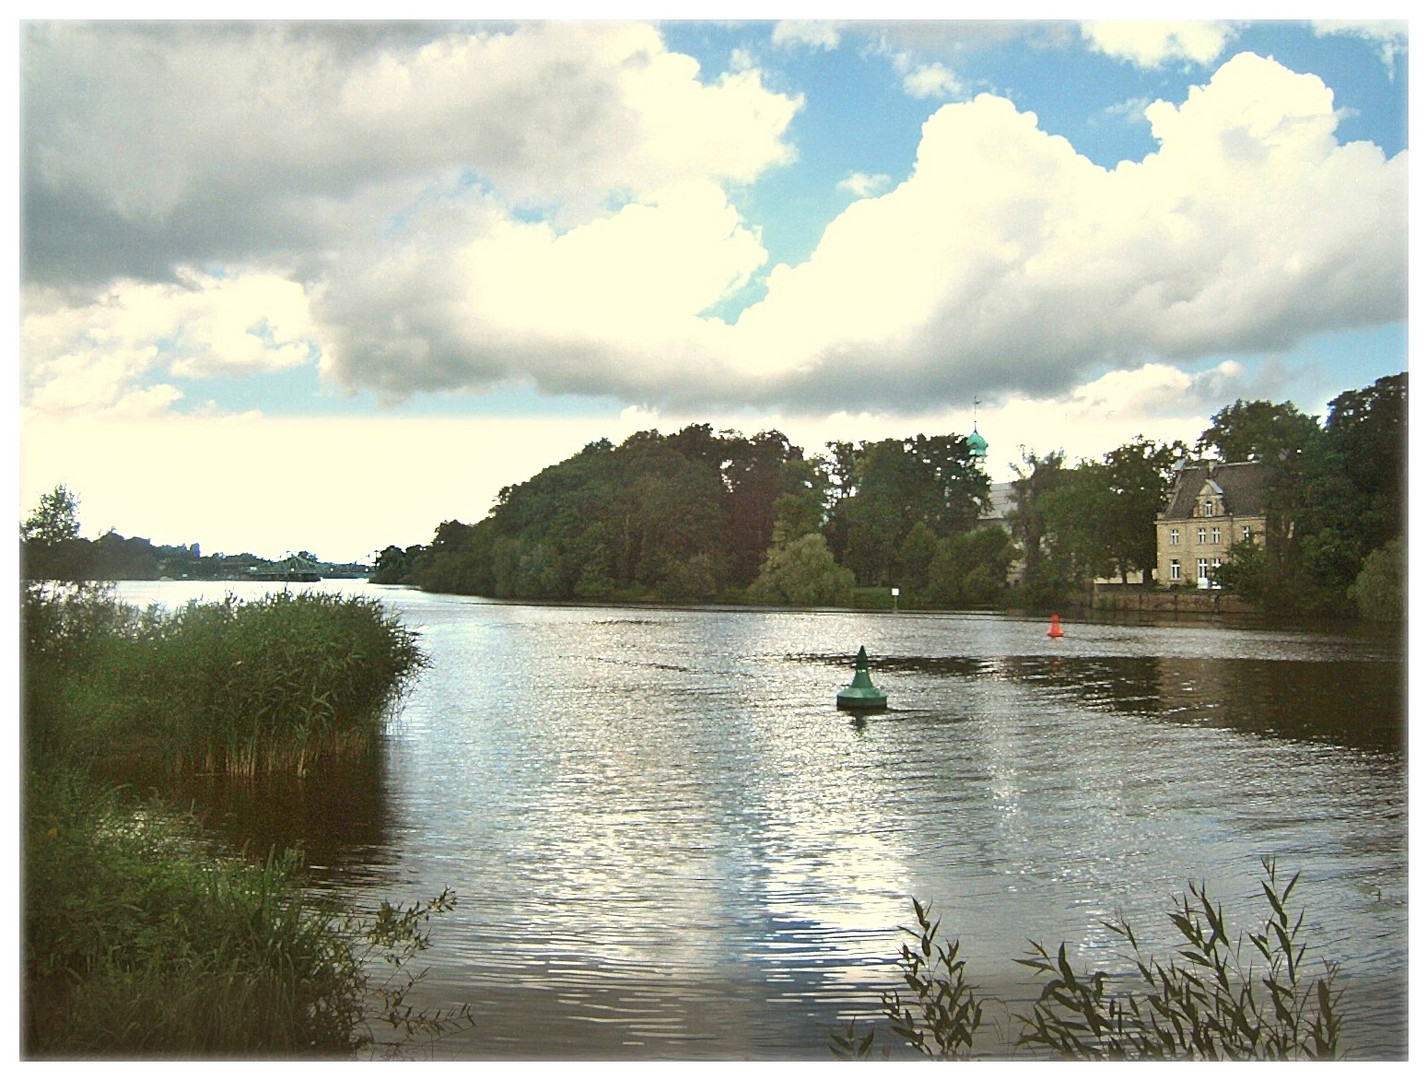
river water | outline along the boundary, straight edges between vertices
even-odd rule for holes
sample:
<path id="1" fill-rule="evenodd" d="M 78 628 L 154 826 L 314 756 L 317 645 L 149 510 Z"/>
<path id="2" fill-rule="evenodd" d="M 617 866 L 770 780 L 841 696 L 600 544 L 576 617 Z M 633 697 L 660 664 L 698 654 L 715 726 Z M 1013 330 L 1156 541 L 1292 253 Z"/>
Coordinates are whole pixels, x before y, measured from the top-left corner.
<path id="1" fill-rule="evenodd" d="M 762 1058 L 829 1060 L 828 1028 L 852 1017 L 874 1018 L 917 896 L 959 941 L 971 981 L 1020 1010 L 1035 990 L 1018 964 L 1030 939 L 1066 948 L 1076 967 L 1126 968 L 1103 921 L 1123 914 L 1146 950 L 1167 960 L 1176 941 L 1165 913 L 1189 882 L 1204 883 L 1238 929 L 1262 930 L 1261 857 L 1294 874 L 1308 938 L 1340 966 L 1346 1019 L 1342 1046 L 1356 1057 L 1403 1058 L 1407 1047 L 1407 806 L 1405 657 L 1397 640 L 1183 621 L 1146 625 L 1064 622 L 1065 638 L 1049 640 L 1044 621 L 995 616 L 514 605 L 349 582 L 312 586 L 377 596 L 417 630 L 432 662 L 395 714 L 382 755 L 354 774 L 250 794 L 235 790 L 203 793 L 214 823 L 253 847 L 301 842 L 318 884 L 362 905 L 429 898 L 449 886 L 459 906 L 435 921 L 417 1006 L 474 1005 L 480 1026 L 415 1052 L 452 1058 Z M 859 721 L 833 706 L 863 644 L 890 710 Z M 255 584 L 121 583 L 120 598 L 143 604 L 257 592 Z M 1019 1029 L 1002 1013 L 977 1045 L 999 1057 Z"/>

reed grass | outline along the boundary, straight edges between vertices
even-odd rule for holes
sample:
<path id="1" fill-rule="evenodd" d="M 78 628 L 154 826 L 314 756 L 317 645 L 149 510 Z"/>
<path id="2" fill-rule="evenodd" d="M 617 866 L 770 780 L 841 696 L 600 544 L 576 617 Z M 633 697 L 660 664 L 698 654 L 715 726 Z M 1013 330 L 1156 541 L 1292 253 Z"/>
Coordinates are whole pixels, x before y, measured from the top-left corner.
<path id="1" fill-rule="evenodd" d="M 112 762 L 136 761 L 172 772 L 214 772 L 247 777 L 278 771 L 304 775 L 323 760 L 365 752 L 406 685 L 426 663 L 415 636 L 373 600 L 329 594 L 278 592 L 250 602 L 191 603 L 178 611 L 137 610 L 96 589 L 36 590 L 27 593 L 25 602 L 27 727 L 35 753 Z"/>
<path id="2" fill-rule="evenodd" d="M 413 635 L 373 601 L 323 594 L 279 592 L 257 601 L 192 604 L 174 613 L 119 604 L 105 587 L 31 585 L 22 594 L 25 783 L 23 1050 L 32 1057 L 350 1056 L 376 1044 L 379 1030 L 392 1029 L 398 1047 L 415 1035 L 435 1037 L 470 1020 L 465 1009 L 432 1014 L 409 1008 L 410 960 L 428 945 L 427 920 L 455 904 L 450 893 L 399 909 L 385 903 L 370 916 L 345 912 L 308 894 L 291 850 L 254 863 L 215 857 L 195 822 L 102 780 L 110 774 L 135 771 L 148 778 L 200 769 L 247 777 L 282 770 L 301 775 L 333 758 L 366 752 L 404 686 L 426 664 Z"/>

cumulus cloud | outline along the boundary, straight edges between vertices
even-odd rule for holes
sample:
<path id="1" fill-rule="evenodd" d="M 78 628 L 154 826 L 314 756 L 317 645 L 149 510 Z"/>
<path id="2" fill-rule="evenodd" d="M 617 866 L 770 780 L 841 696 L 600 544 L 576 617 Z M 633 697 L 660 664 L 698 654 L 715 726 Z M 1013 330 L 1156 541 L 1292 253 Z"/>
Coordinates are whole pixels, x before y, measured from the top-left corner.
<path id="1" fill-rule="evenodd" d="M 1293 74 L 1271 60 L 1241 53 L 1179 105 L 1161 101 L 1146 109 L 1159 150 L 1145 159 L 1104 170 L 1037 127 L 1035 117 L 990 94 L 941 109 L 926 122 L 914 174 L 892 193 L 854 204 L 830 226 L 808 262 L 771 271 L 766 299 L 744 312 L 738 323 L 740 355 L 751 386 L 822 407 L 855 394 L 886 404 L 936 395 L 945 400 L 995 388 L 1056 394 L 1098 363 L 1128 366 L 1155 355 L 1176 359 L 1284 347 L 1314 331 L 1400 319 L 1406 312 L 1406 163 L 1367 144 L 1338 145 L 1331 92 L 1316 77 Z"/>
<path id="2" fill-rule="evenodd" d="M 1082 36 L 1096 50 L 1114 58 L 1128 61 L 1142 68 L 1159 68 L 1174 63 L 1189 63 L 1202 66 L 1213 62 L 1221 55 L 1234 35 L 1234 29 L 1226 23 L 1204 22 L 1131 22 L 1109 21 L 1085 23 L 1082 27 Z"/>
<path id="3" fill-rule="evenodd" d="M 321 249 L 345 206 L 369 193 L 450 171 L 478 177 L 512 206 L 555 208 L 567 222 L 585 220 L 615 197 L 689 179 L 744 183 L 792 157 L 785 130 L 801 102 L 763 87 L 757 70 L 729 71 L 705 83 L 693 58 L 668 51 L 655 28 L 637 24 L 549 22 L 465 33 L 454 29 L 420 45 L 402 37 L 354 49 L 342 33 L 266 23 L 241 26 L 38 23 L 23 28 L 26 269 L 32 277 L 54 280 L 115 267 L 134 276 L 160 277 L 174 263 Z"/>
<path id="4" fill-rule="evenodd" d="M 1159 149 L 1141 161 L 1101 169 L 1003 97 L 943 105 L 924 124 L 913 175 L 885 194 L 879 177 L 849 177 L 843 186 L 858 197 L 830 224 L 806 262 L 769 267 L 759 228 L 737 205 L 742 185 L 792 157 L 787 131 L 800 99 L 768 90 L 755 67 L 707 77 L 646 26 L 555 24 L 391 42 L 267 28 L 163 30 L 74 24 L 26 29 L 26 251 L 34 287 L 27 293 L 25 348 L 29 402 L 61 409 L 82 401 L 162 406 L 168 378 L 294 362 L 316 354 L 330 382 L 396 399 L 411 393 L 487 389 L 510 381 L 658 406 L 906 409 L 994 394 L 1060 395 L 1108 369 L 1285 347 L 1313 332 L 1398 320 L 1406 314 L 1406 155 L 1338 141 L 1332 92 L 1318 79 L 1249 53 L 1232 58 L 1182 102 L 1154 101 L 1143 110 Z M 59 325 L 111 318 L 110 310 L 148 313 L 154 327 L 97 343 Z M 89 300 L 58 293 L 100 266 L 121 268 Z M 722 302 L 755 281 L 767 287 L 732 323 L 715 314 Z"/>
<path id="5" fill-rule="evenodd" d="M 317 313 L 333 330 L 333 347 L 326 360 L 330 374 L 345 385 L 374 387 L 392 398 L 417 390 L 487 387 L 532 377 L 543 390 L 656 398 L 685 364 L 711 378 L 716 336 L 727 328 L 700 313 L 743 284 L 767 258 L 756 231 L 744 224 L 719 187 L 705 182 L 685 182 L 656 191 L 612 214 L 561 232 L 542 222 L 524 222 L 505 213 L 494 199 L 477 191 L 457 191 L 408 218 L 398 235 L 378 233 L 336 260 L 316 302 Z"/>
<path id="6" fill-rule="evenodd" d="M 183 270 L 176 285 L 119 280 L 88 302 L 76 303 L 56 290 L 37 286 L 27 290 L 21 325 L 28 404 L 35 410 L 59 414 L 81 411 L 141 415 L 160 413 L 182 398 L 182 392 L 167 382 L 140 385 L 163 376 L 186 378 L 268 372 L 308 363 L 318 348 L 319 331 L 312 322 L 303 286 L 284 277 L 267 273 L 241 273 L 219 277 Z"/>
<path id="7" fill-rule="evenodd" d="M 836 49 L 840 43 L 840 28 L 838 23 L 825 21 L 807 21 L 787 20 L 777 23 L 773 29 L 771 40 L 775 46 L 788 47 L 800 46 L 830 51 Z"/>
<path id="8" fill-rule="evenodd" d="M 911 66 L 905 73 L 903 79 L 903 87 L 906 93 L 914 98 L 923 99 L 937 97 L 952 97 L 962 93 L 962 84 L 953 71 L 938 61 Z"/>

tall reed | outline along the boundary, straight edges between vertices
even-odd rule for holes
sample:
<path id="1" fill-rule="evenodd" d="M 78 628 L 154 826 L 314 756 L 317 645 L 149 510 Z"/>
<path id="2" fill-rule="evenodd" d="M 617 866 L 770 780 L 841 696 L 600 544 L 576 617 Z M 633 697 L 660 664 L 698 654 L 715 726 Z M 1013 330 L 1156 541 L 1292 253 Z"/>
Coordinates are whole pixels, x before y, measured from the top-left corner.
<path id="1" fill-rule="evenodd" d="M 239 776 L 288 771 L 301 777 L 322 760 L 365 751 L 408 681 L 427 663 L 414 634 L 371 599 L 318 593 L 280 592 L 249 602 L 192 603 L 175 612 L 139 611 L 89 589 L 63 593 L 37 591 L 26 597 L 26 713 L 30 748 L 43 754 L 78 755 L 180 771 L 218 772 Z"/>

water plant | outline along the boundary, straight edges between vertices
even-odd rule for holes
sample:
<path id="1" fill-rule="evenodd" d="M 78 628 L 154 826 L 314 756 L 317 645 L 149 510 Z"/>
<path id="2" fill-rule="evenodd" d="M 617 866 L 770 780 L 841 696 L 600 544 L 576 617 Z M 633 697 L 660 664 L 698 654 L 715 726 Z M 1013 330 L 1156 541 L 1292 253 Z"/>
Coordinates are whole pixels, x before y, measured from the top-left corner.
<path id="1" fill-rule="evenodd" d="M 25 829 L 23 1051 L 29 1057 L 351 1056 L 375 1049 L 409 1045 L 415 1036 L 435 1037 L 473 1021 L 465 1007 L 432 1014 L 412 1009 L 407 997 L 422 975 L 412 970 L 414 956 L 428 947 L 430 917 L 450 910 L 456 898 L 445 891 L 428 902 L 399 907 L 384 903 L 373 914 L 351 914 L 306 892 L 295 852 L 273 853 L 255 864 L 209 854 L 195 824 L 154 803 L 136 804 L 74 772 L 51 771 L 28 777 Z"/>
<path id="2" fill-rule="evenodd" d="M 373 601 L 325 594 L 278 593 L 251 603 L 194 604 L 173 613 L 118 604 L 105 586 L 28 584 L 22 592 L 24 738 L 24 919 L 23 1046 L 27 1057 L 347 1056 L 380 1047 L 388 1053 L 471 1022 L 468 1009 L 429 1013 L 410 1006 L 414 958 L 429 945 L 428 920 L 451 909 L 456 898 L 445 890 L 427 902 L 354 913 L 306 889 L 297 852 L 273 852 L 255 862 L 216 856 L 194 820 L 104 779 L 128 771 L 155 783 L 178 772 L 205 770 L 246 777 L 282 770 L 301 775 L 334 757 L 365 752 L 401 688 L 425 663 L 414 636 Z"/>
<path id="3" fill-rule="evenodd" d="M 248 602 L 191 603 L 178 611 L 138 610 L 96 587 L 58 588 L 39 586 L 27 589 L 24 597 L 26 734 L 30 750 L 44 757 L 82 756 L 112 767 L 128 761 L 171 771 L 219 772 L 241 777 L 283 771 L 301 776 L 323 759 L 365 752 L 404 686 L 426 663 L 415 635 L 373 600 L 332 594 L 282 591 Z"/>
<path id="4" fill-rule="evenodd" d="M 1317 1060 L 1338 1058 L 1341 1024 L 1336 964 L 1310 964 L 1303 909 L 1292 915 L 1290 905 L 1299 874 L 1282 883 L 1274 859 L 1264 858 L 1261 891 L 1269 907 L 1259 931 L 1231 936 L 1221 905 L 1212 900 L 1204 884 L 1190 885 L 1167 914 L 1180 940 L 1174 959 L 1164 962 L 1146 956 L 1129 923 L 1122 916 L 1102 924 L 1128 946 L 1128 972 L 1075 972 L 1063 943 L 1054 955 L 1034 941 L 1029 956 L 1016 962 L 1046 979 L 1029 1013 L 1013 1017 L 1023 1025 L 1016 1045 L 1062 1058 L 1088 1060 Z M 936 941 L 939 923 L 930 922 L 929 907 L 914 899 L 918 928 L 902 930 L 915 940 L 915 948 L 903 943 L 899 965 L 911 994 L 910 1009 L 895 990 L 883 994 L 883 1011 L 893 1034 L 924 1055 L 936 1058 L 969 1057 L 984 1003 L 966 981 L 957 941 L 948 946 Z M 854 1023 L 831 1033 L 831 1049 L 837 1057 L 868 1057 L 872 1051 L 876 1029 L 860 1036 Z"/>

